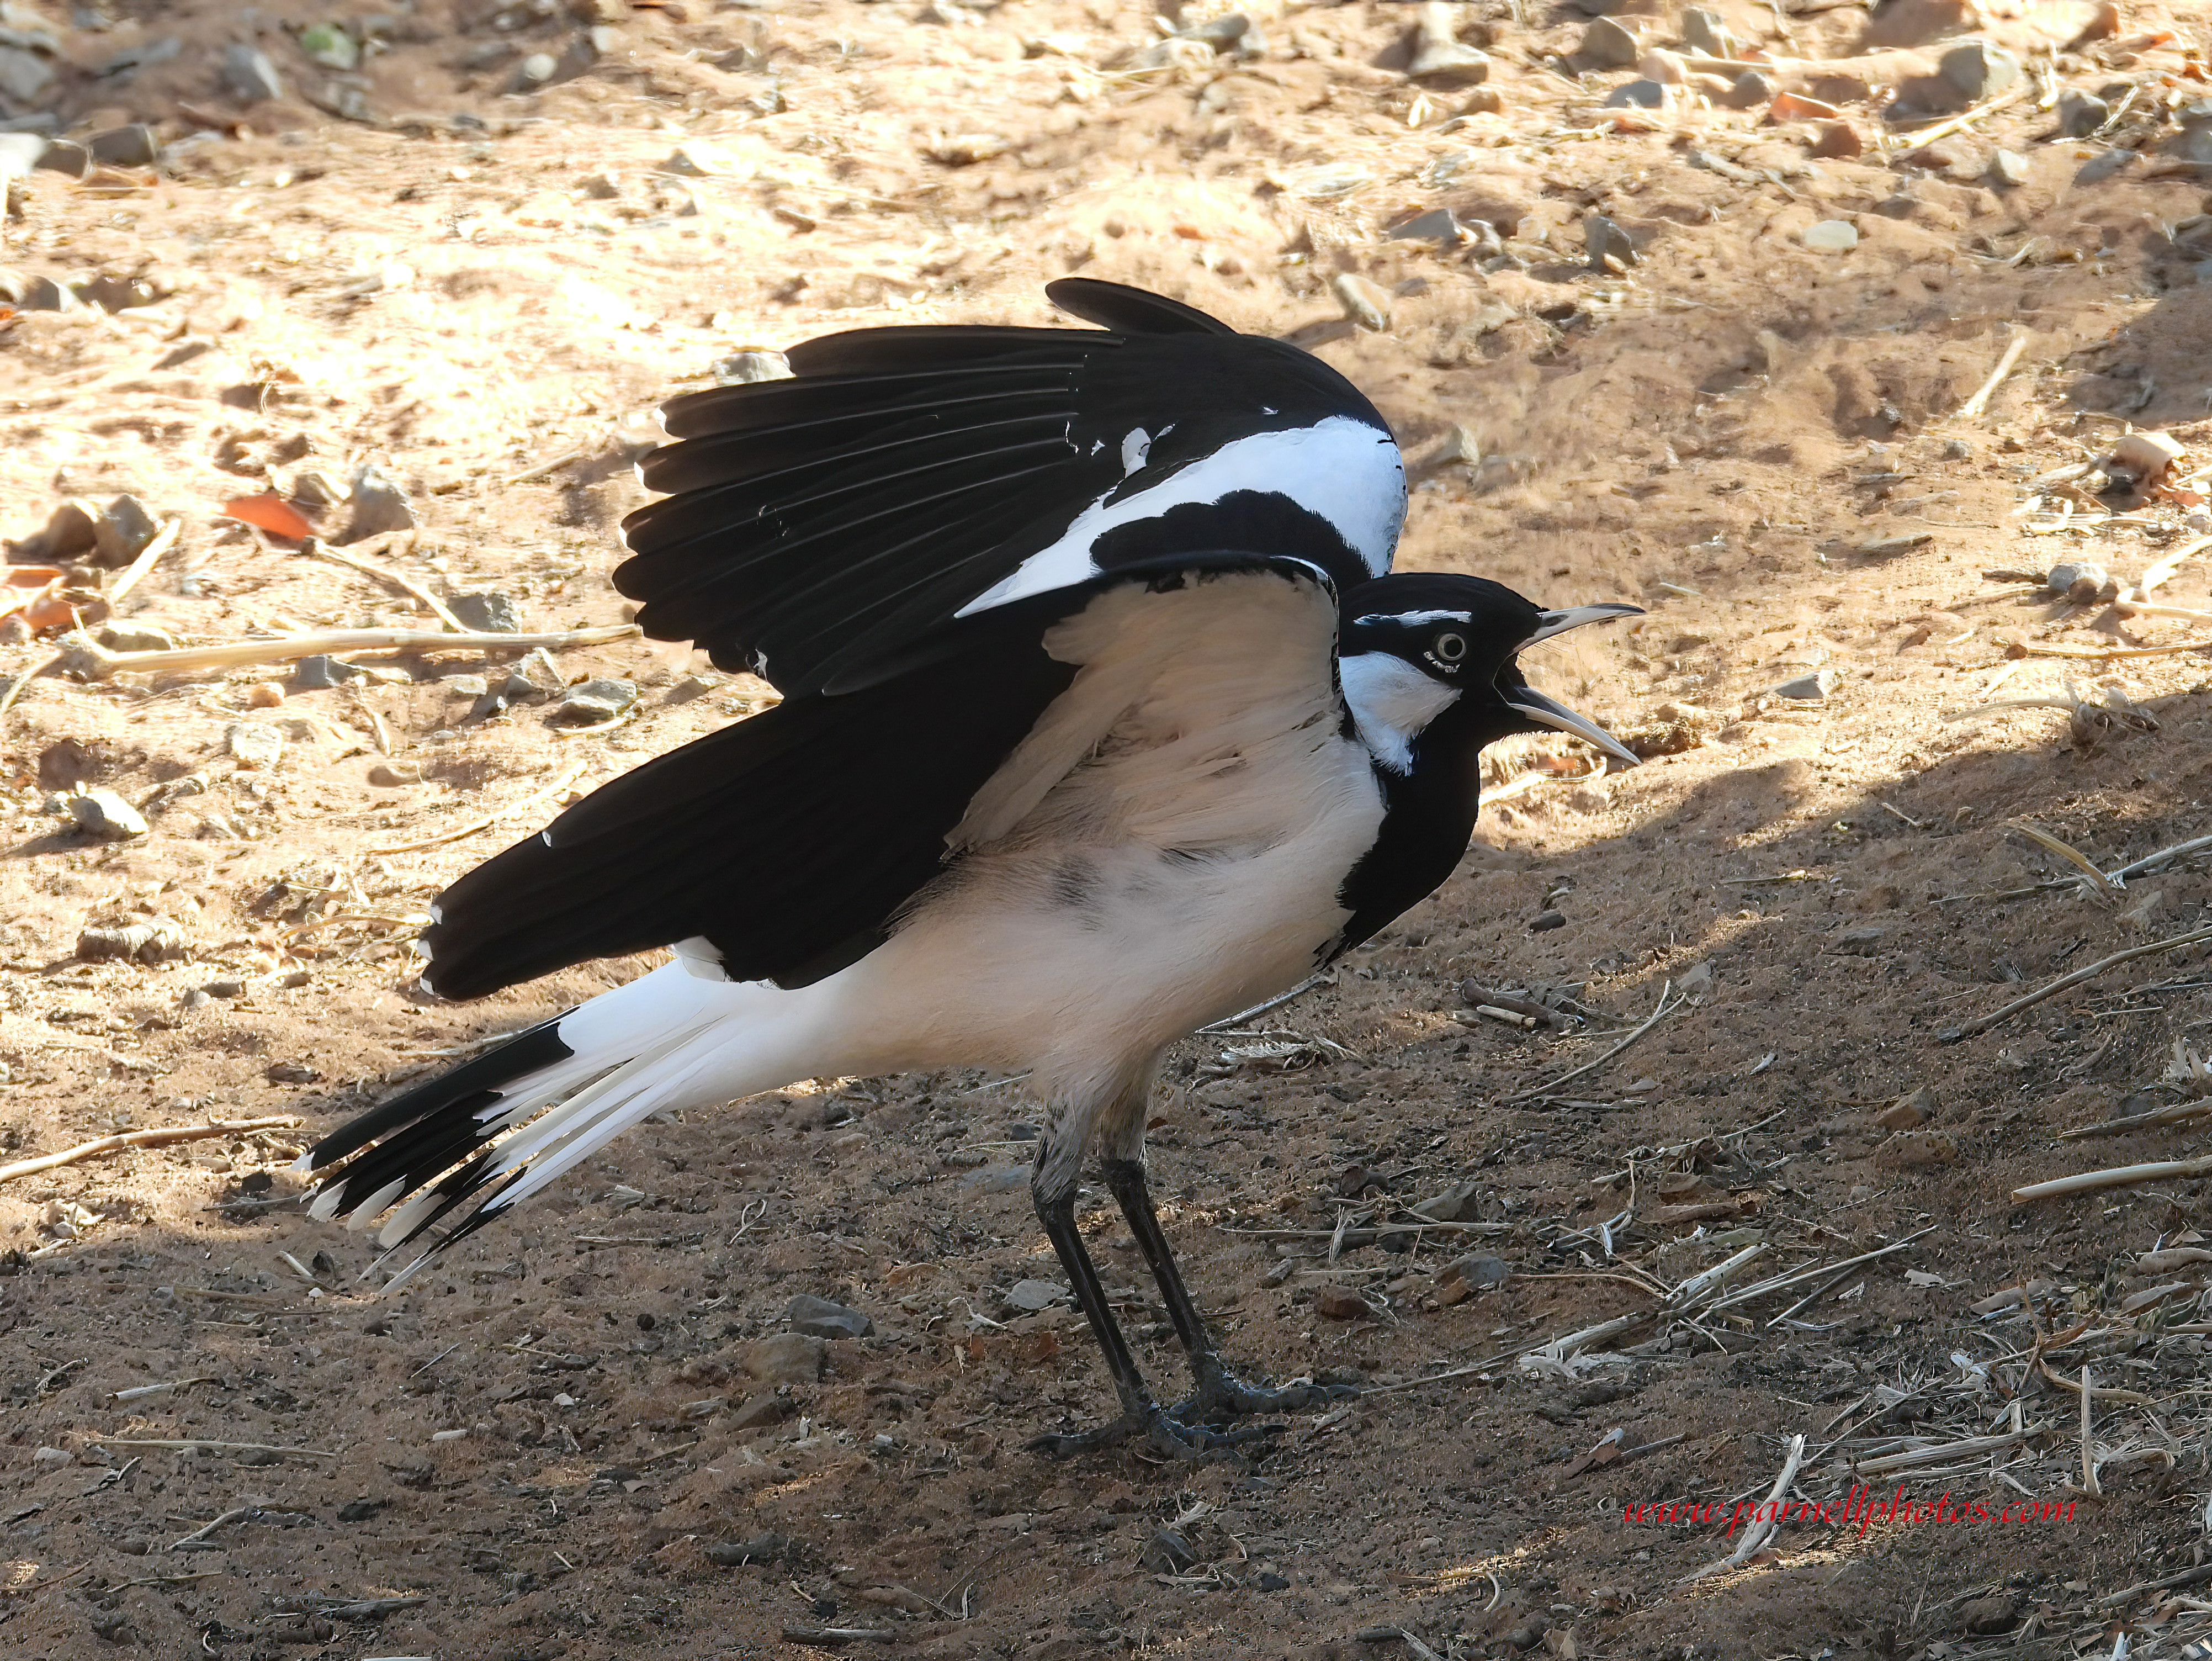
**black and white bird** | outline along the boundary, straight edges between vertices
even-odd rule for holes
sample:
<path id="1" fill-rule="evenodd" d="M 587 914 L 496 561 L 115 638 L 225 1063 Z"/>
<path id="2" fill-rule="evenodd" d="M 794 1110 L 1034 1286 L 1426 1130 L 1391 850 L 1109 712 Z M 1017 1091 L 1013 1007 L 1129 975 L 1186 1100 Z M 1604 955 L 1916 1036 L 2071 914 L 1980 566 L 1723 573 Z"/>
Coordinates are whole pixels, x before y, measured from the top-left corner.
<path id="1" fill-rule="evenodd" d="M 1511 733 L 1559 728 L 1632 765 L 1622 745 L 1528 683 L 1517 654 L 1571 629 L 1638 609 L 1613 603 L 1548 611 L 1478 576 L 1386 574 L 1405 512 L 1405 475 L 1387 426 L 1349 382 L 1312 356 L 1139 290 L 1068 279 L 1048 293 L 1100 330 L 894 327 L 817 338 L 791 352 L 792 378 L 687 394 L 663 412 L 674 441 L 642 464 L 647 484 L 672 494 L 632 515 L 618 582 L 653 636 L 690 641 L 777 684 L 783 703 L 623 775 L 452 885 L 433 907 L 424 984 L 450 998 L 474 998 L 584 960 L 672 946 L 672 960 L 393 1098 L 324 1138 L 301 1161 L 323 1177 L 312 1213 L 374 1226 L 387 1249 L 431 1238 L 419 1263 L 523 1202 L 650 1113 L 726 1102 L 807 1079 L 958 1068 L 1019 1073 L 1052 1114 L 1032 1175 L 1036 1209 L 1107 1360 L 1122 1411 L 1103 1429 L 1039 1441 L 1062 1452 L 1139 1435 L 1169 1454 L 1194 1454 L 1257 1433 L 1234 1417 L 1322 1398 L 1317 1387 L 1253 1388 L 1223 1368 L 1154 1215 L 1142 1155 L 1148 1095 L 1169 1045 L 1301 983 L 1440 885 L 1465 851 L 1477 812 L 1481 748 Z M 1073 1220 L 1079 1171 L 1094 1147 L 1189 1359 L 1196 1391 L 1170 1412 L 1146 1390 Z"/>

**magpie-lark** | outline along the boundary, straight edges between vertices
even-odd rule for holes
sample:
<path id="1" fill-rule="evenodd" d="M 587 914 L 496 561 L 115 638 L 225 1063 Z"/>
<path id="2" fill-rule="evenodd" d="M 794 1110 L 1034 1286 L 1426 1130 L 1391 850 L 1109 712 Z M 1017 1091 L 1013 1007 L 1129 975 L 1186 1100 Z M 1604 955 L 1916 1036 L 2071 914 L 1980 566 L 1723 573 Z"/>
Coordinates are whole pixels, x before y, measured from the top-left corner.
<path id="1" fill-rule="evenodd" d="M 313 1214 L 349 1216 L 395 1249 L 451 1222 L 401 1278 L 656 1110 L 720 1103 L 807 1079 L 963 1067 L 1021 1074 L 1053 1113 L 1033 1172 L 1034 1204 L 1111 1371 L 1122 1413 L 1103 1429 L 1039 1439 L 1060 1452 L 1135 1435 L 1182 1456 L 1265 1433 L 1228 1427 L 1237 1415 L 1322 1400 L 1320 1387 L 1253 1388 L 1224 1370 L 1173 1260 L 1146 1189 L 1142 1137 L 1155 1071 L 1174 1042 L 1297 984 L 1439 886 L 1464 853 L 1478 809 L 1480 751 L 1509 733 L 1561 728 L 1632 764 L 1617 741 L 1528 684 L 1516 655 L 1571 629 L 1638 609 L 1616 603 L 1548 611 L 1482 577 L 1386 573 L 1405 510 L 1405 478 L 1387 427 L 1352 385 L 1316 359 L 1141 291 L 1070 279 L 1048 292 L 1101 330 L 896 327 L 825 337 L 791 353 L 794 378 L 688 394 L 664 411 L 675 441 L 642 464 L 647 483 L 672 494 L 633 514 L 618 587 L 643 600 L 646 628 L 775 679 L 784 702 L 622 776 L 451 885 L 432 910 L 425 986 L 471 998 L 591 958 L 673 946 L 672 960 L 396 1098 L 325 1137 L 301 1162 L 324 1173 Z M 1170 1412 L 1147 1392 L 1073 1220 L 1079 1172 L 1094 1145 L 1194 1371 L 1195 1394 Z"/>

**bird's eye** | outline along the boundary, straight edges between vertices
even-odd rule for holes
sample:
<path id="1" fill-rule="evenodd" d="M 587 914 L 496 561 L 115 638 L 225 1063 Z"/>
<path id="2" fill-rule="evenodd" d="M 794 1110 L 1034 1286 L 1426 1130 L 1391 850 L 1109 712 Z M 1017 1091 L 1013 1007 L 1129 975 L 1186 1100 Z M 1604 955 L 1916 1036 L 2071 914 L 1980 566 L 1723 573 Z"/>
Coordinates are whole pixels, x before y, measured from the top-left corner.
<path id="1" fill-rule="evenodd" d="M 1455 632 L 1445 632 L 1437 636 L 1432 642 L 1431 650 L 1438 660 L 1448 665 L 1460 663 L 1468 653 L 1468 642 L 1463 636 Z"/>

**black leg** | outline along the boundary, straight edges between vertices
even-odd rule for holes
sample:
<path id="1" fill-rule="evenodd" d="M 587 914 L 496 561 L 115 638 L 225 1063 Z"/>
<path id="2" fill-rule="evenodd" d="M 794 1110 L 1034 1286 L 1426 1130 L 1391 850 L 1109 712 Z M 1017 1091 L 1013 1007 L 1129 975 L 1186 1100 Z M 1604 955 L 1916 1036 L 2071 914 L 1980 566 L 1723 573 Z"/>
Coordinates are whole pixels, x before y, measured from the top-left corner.
<path id="1" fill-rule="evenodd" d="M 1164 1413 L 1148 1391 L 1112 1311 L 1104 1288 L 1074 1222 L 1073 1184 L 1057 1196 L 1033 1188 L 1036 1209 L 1108 1365 L 1123 1411 L 1115 1421 L 1089 1432 L 1042 1434 L 1029 1443 L 1032 1450 L 1062 1456 L 1105 1448 L 1140 1438 L 1170 1458 L 1200 1459 L 1219 1457 L 1237 1445 L 1271 1433 L 1273 1428 L 1226 1431 L 1194 1427 Z"/>
<path id="2" fill-rule="evenodd" d="M 1102 1162 L 1102 1174 L 1128 1222 L 1139 1247 L 1152 1271 L 1171 1322 L 1188 1358 L 1196 1388 L 1192 1396 L 1172 1410 L 1174 1418 L 1193 1423 L 1218 1421 L 1239 1414 L 1291 1409 L 1352 1393 L 1340 1388 L 1303 1384 L 1276 1389 L 1250 1385 L 1237 1378 L 1222 1365 L 1201 1316 L 1188 1292 L 1157 1216 L 1141 1160 L 1107 1159 Z"/>

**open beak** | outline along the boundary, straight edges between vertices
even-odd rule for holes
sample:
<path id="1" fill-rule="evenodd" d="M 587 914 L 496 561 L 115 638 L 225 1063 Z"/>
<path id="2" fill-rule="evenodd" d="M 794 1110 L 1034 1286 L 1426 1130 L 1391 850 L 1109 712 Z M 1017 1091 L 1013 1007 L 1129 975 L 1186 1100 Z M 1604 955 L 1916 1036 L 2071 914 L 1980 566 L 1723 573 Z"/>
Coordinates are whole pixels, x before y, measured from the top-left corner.
<path id="1" fill-rule="evenodd" d="M 1510 707 L 1533 722 L 1577 736 L 1628 767 L 1637 765 L 1641 758 L 1595 722 L 1526 684 L 1516 689 L 1508 701 Z"/>
<path id="2" fill-rule="evenodd" d="M 1510 706 L 1534 723 L 1576 735 L 1628 767 L 1637 765 L 1641 758 L 1595 722 L 1523 683 L 1511 689 L 1507 698 Z M 1603 603 L 1547 611 L 1540 615 L 1537 630 L 1523 643 L 1522 649 L 1586 624 L 1642 613 L 1642 607 L 1620 603 Z"/>

